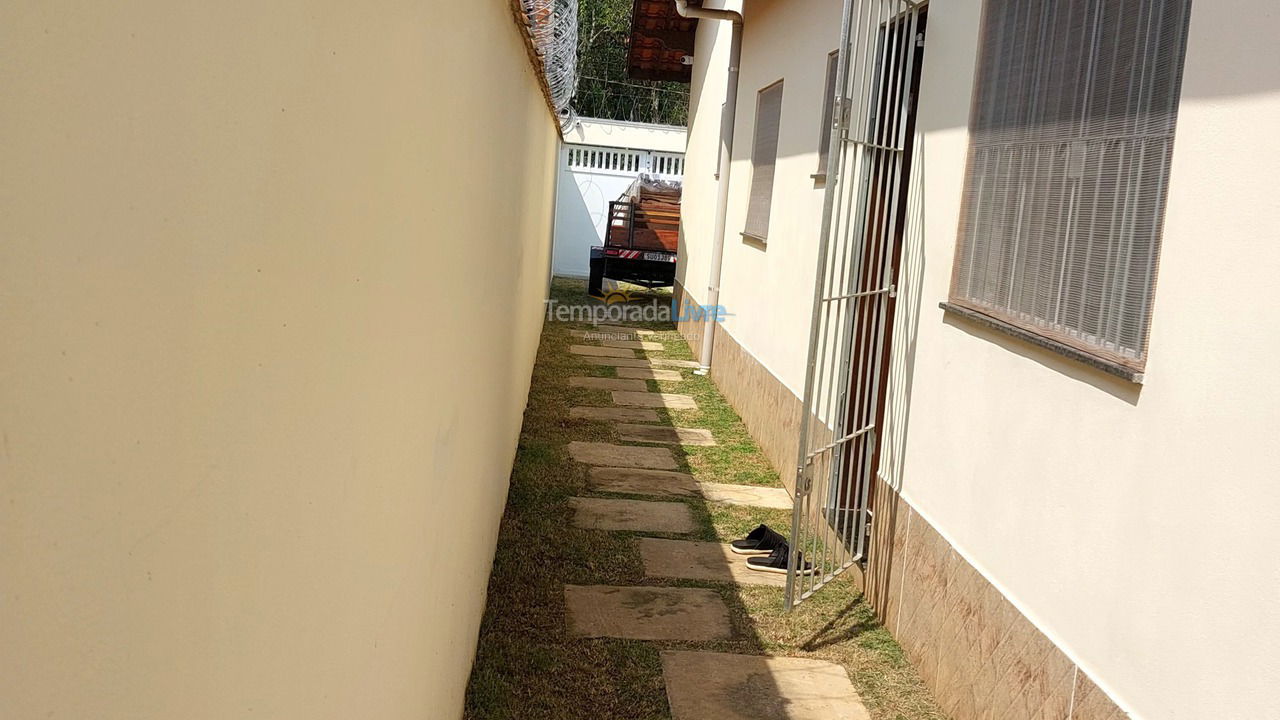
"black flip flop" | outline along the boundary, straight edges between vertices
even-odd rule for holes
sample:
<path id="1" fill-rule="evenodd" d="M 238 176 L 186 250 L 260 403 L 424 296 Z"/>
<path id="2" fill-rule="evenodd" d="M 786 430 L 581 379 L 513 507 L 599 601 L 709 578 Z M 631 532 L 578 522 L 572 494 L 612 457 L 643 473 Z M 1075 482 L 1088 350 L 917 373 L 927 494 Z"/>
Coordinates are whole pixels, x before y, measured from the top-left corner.
<path id="1" fill-rule="evenodd" d="M 781 545 L 785 546 L 786 538 L 762 523 L 744 538 L 733 541 L 730 545 L 732 551 L 737 554 L 744 555 L 762 555 L 771 553 L 774 549 Z"/>
<path id="2" fill-rule="evenodd" d="M 747 568 L 754 570 L 782 574 L 787 574 L 789 547 L 785 542 L 777 548 L 767 557 L 755 557 L 747 559 Z M 798 553 L 797 558 L 803 575 L 811 575 L 814 571 L 811 564 L 803 559 L 802 555 Z"/>

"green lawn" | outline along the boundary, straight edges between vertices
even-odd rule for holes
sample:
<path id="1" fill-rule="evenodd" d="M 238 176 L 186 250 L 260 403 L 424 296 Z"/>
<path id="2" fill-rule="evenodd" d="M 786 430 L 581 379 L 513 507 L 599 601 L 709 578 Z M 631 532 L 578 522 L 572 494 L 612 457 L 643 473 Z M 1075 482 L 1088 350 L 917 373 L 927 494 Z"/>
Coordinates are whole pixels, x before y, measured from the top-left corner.
<path id="1" fill-rule="evenodd" d="M 633 534 L 573 528 L 568 497 L 599 494 L 587 488 L 585 467 L 569 459 L 566 445 L 573 440 L 617 441 L 609 423 L 568 418 L 572 405 L 611 406 L 608 392 L 567 387 L 567 378 L 576 375 L 614 377 L 614 368 L 589 364 L 566 350 L 570 344 L 596 344 L 569 336 L 570 329 L 592 329 L 589 325 L 547 321 L 544 328 L 492 572 L 478 650 L 468 692 L 465 717 L 475 720 L 632 720 L 669 718 L 658 653 L 665 647 L 754 654 L 771 654 L 819 658 L 843 665 L 876 720 L 912 720 L 943 717 L 891 635 L 880 626 L 851 584 L 839 579 L 789 614 L 783 612 L 782 589 L 645 578 Z M 735 637 L 725 642 L 681 643 L 569 638 L 565 631 L 563 587 L 566 583 L 706 587 L 719 591 L 730 611 Z M 694 395 L 700 408 L 695 411 L 658 411 L 670 425 L 711 429 L 719 446 L 674 448 L 681 469 L 703 481 L 780 486 L 777 475 L 711 381 L 681 369 L 687 379 L 679 383 L 648 381 L 651 390 Z M 685 499 L 701 526 L 698 533 L 678 537 L 728 542 L 764 521 L 784 533 L 789 530 L 790 512 L 711 504 L 699 499 Z M 658 331 L 667 351 L 653 356 L 692 360 L 691 351 L 670 324 L 637 324 Z M 558 279 L 553 283 L 552 296 L 566 304 L 586 301 L 583 282 Z"/>

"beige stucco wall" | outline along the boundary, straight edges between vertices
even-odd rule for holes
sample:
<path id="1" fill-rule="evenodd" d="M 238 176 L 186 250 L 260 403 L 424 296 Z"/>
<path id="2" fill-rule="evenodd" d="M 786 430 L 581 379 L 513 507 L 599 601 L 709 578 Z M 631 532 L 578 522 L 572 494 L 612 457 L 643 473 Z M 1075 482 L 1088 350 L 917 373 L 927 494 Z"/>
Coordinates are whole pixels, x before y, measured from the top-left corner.
<path id="1" fill-rule="evenodd" d="M 1264 310 L 1280 261 L 1280 204 L 1267 177 L 1280 155 L 1268 132 L 1280 122 L 1280 61 L 1273 41 L 1280 18 L 1262 2 L 1195 3 L 1145 385 L 1137 387 L 943 314 L 936 305 L 947 297 L 959 208 L 981 0 L 938 0 L 931 4 L 919 123 L 923 233 L 909 232 L 899 311 L 885 473 L 913 508 L 1124 709 L 1144 718 L 1249 718 L 1275 715 L 1269 678 L 1280 677 L 1280 617 L 1271 608 L 1280 574 L 1269 553 L 1280 541 L 1280 490 L 1273 481 L 1280 463 L 1273 438 L 1280 426 L 1280 384 L 1272 370 L 1278 328 Z M 755 0 L 748 4 L 739 122 L 722 301 L 734 315 L 724 326 L 743 347 L 795 392 L 801 388 L 821 194 L 812 181 L 824 56 L 834 46 L 839 12 L 837 3 Z M 780 77 L 786 80 L 770 242 L 762 249 L 736 239 L 745 215 L 755 91 Z M 701 143 L 694 125 L 687 162 L 691 169 L 714 159 L 714 145 Z M 686 283 L 696 297 L 704 284 Z"/>
<path id="2" fill-rule="evenodd" d="M 723 328 L 797 395 L 801 393 L 812 296 L 811 289 L 824 187 L 810 176 L 818 171 L 818 147 L 827 56 L 838 45 L 840 5 L 816 0 L 754 0 L 746 5 L 735 141 L 732 163 L 720 303 L 730 315 Z M 752 171 L 751 158 L 758 90 L 784 79 L 782 111 L 768 243 L 762 244 L 742 238 Z M 711 109 L 710 149 L 687 155 L 687 176 L 705 167 L 714 168 L 719 127 L 719 106 L 723 99 L 723 75 L 709 82 L 698 99 Z M 708 265 L 690 258 L 687 286 L 696 298 L 704 298 Z M 708 194 L 714 209 L 715 179 L 703 170 L 698 177 L 706 189 L 694 189 L 695 183 L 686 178 L 686 207 L 702 194 Z M 713 212 L 686 222 L 686 239 L 695 228 L 710 237 Z M 728 28 L 717 28 L 725 37 L 717 42 L 728 56 Z M 699 31 L 698 57 L 709 22 L 702 22 Z M 704 132 L 700 126 L 691 129 L 690 148 L 694 145 L 694 134 Z"/>
<path id="3" fill-rule="evenodd" d="M 140 2 L 28 3 L 8 7 L 0 37 L 0 276 L 0 627 L 0 717 L 118 719 L 337 718 L 457 718 L 460 710 L 540 323 L 547 271 L 556 132 L 506 2 Z"/>
<path id="4" fill-rule="evenodd" d="M 713 239 L 716 201 L 718 162 L 717 148 L 719 143 L 721 122 L 721 110 L 725 97 L 725 82 L 731 34 L 730 22 L 705 20 L 698 23 L 694 52 L 695 62 L 691 85 L 687 133 L 687 145 L 682 193 L 680 249 L 677 262 L 677 280 L 699 304 L 705 301 L 710 269 L 710 255 Z M 741 1 L 720 4 L 736 11 L 741 9 Z"/>

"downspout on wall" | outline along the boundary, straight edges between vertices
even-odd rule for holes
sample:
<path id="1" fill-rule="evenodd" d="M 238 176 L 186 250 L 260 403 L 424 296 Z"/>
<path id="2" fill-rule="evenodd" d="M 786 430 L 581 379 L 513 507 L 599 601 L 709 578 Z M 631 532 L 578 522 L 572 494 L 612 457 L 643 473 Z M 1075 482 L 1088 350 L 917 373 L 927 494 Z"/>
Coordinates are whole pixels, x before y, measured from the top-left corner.
<path id="1" fill-rule="evenodd" d="M 721 119 L 720 147 L 717 194 L 712 252 L 707 295 L 705 303 L 706 308 L 701 351 L 699 357 L 700 367 L 694 373 L 704 375 L 709 373 L 713 352 L 715 328 L 718 317 L 718 300 L 724 247 L 731 161 L 734 136 L 742 43 L 743 17 L 739 12 L 725 9 L 711 9 L 689 6 L 688 0 L 674 0 L 677 11 L 682 17 L 732 22 L 732 26 L 725 99 Z"/>

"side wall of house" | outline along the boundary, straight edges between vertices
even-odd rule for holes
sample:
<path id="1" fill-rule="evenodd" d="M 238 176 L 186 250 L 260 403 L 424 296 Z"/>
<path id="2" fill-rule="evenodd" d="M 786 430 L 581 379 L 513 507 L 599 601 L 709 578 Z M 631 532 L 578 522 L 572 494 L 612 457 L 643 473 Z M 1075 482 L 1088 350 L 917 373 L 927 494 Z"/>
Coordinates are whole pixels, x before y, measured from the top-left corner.
<path id="1" fill-rule="evenodd" d="M 444 718 L 459 717 L 542 317 L 548 270 L 556 130 L 508 2 L 205 2 L 140 0 L 122 3 L 22 3 L 0 28 L 0 166 L 0 437 L 0 716 L 8 718 Z"/>
<path id="2" fill-rule="evenodd" d="M 1248 298 L 1265 298 L 1279 264 L 1280 206 L 1265 176 L 1280 158 L 1266 131 L 1280 121 L 1280 59 L 1268 39 L 1280 29 L 1280 17 L 1256 2 L 1231 0 L 1228 7 L 1194 4 L 1145 386 L 1135 386 L 945 314 L 936 306 L 947 297 L 967 147 L 967 125 L 981 11 L 981 0 L 937 0 L 931 4 L 920 109 L 915 199 L 924 205 L 907 234 L 872 562 L 865 580 L 869 596 L 952 717 L 1121 717 L 1262 717 L 1273 713 L 1267 687 L 1250 681 L 1280 672 L 1268 649 L 1280 642 L 1280 619 L 1266 605 L 1280 589 L 1280 573 L 1266 555 L 1280 540 L 1280 492 L 1270 480 L 1280 462 L 1268 436 L 1280 423 L 1280 384 L 1268 369 L 1276 352 L 1273 322 L 1240 306 Z M 716 378 L 788 481 L 794 461 L 794 432 L 782 407 L 799 402 L 809 309 L 819 219 L 805 162 L 815 157 L 822 69 L 816 45 L 838 25 L 838 4 L 755 0 L 748 6 L 732 210 L 721 301 L 734 315 L 718 330 Z M 736 239 L 745 213 L 755 89 L 777 79 L 786 80 L 770 242 L 760 247 Z M 715 151 L 690 142 L 689 165 Z"/>
<path id="3" fill-rule="evenodd" d="M 1148 718 L 1261 717 L 1275 714 L 1274 693 L 1250 680 L 1280 674 L 1280 621 L 1271 600 L 1280 590 L 1280 572 L 1269 551 L 1280 543 L 1280 487 L 1274 481 L 1280 462 L 1273 436 L 1280 423 L 1280 381 L 1273 370 L 1278 344 L 1275 320 L 1241 306 L 1270 295 L 1280 263 L 1280 203 L 1267 176 L 1280 160 L 1271 132 L 1280 121 L 1280 53 L 1269 39 L 1280 33 L 1280 14 L 1260 2 L 1193 3 L 1145 385 L 1130 385 L 937 310 L 948 291 L 965 156 L 968 90 L 972 77 L 980 1 L 933 3 L 921 104 L 926 186 L 922 292 L 901 487 L 917 528 L 930 526 L 971 565 L 1126 710 Z M 901 612 L 921 618 L 917 636 L 931 633 L 977 609 L 952 591 L 940 605 Z M 919 597 L 938 594 L 946 561 L 936 566 L 924 561 L 905 581 L 921 583 Z M 1045 682 L 1062 684 L 1051 675 L 1065 668 L 1046 665 Z M 963 575 L 947 576 L 948 588 Z"/>
<path id="4" fill-rule="evenodd" d="M 730 23 L 723 21 L 703 21 L 698 24 L 694 53 L 695 65 L 690 90 L 690 104 L 682 195 L 680 247 L 677 269 L 677 287 L 690 293 L 695 302 L 703 302 L 708 284 L 716 207 L 718 148 L 720 137 L 721 111 L 725 98 L 725 86 L 731 34 Z"/>

